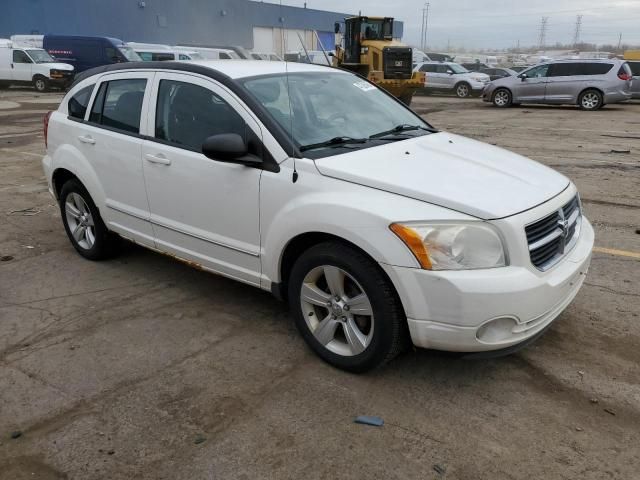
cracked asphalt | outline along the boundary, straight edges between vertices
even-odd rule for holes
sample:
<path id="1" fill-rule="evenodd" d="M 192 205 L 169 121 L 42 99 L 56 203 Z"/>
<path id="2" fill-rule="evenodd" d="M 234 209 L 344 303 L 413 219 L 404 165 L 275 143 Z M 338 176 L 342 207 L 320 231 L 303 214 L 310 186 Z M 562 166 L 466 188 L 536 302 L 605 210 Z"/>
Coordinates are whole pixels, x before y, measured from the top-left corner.
<path id="1" fill-rule="evenodd" d="M 437 352 L 411 351 L 384 368 L 359 377 L 336 370 L 319 361 L 306 347 L 292 325 L 285 306 L 264 292 L 193 268 L 128 243 L 118 258 L 97 264 L 78 257 L 65 236 L 57 206 L 48 193 L 40 164 L 43 153 L 42 116 L 61 100 L 57 93 L 39 95 L 29 89 L 0 90 L 0 479 L 255 479 L 264 478 L 577 479 L 634 479 L 640 473 L 640 259 L 596 250 L 587 281 L 577 298 L 538 342 L 517 354 L 498 359 L 470 361 Z M 499 110 L 472 98 L 416 97 L 413 107 L 437 127 L 504 147 L 558 169 L 579 185 L 586 213 L 595 226 L 597 248 L 640 254 L 640 103 L 608 106 L 599 112 L 583 112 L 571 107 L 522 107 Z M 380 415 L 386 423 L 380 428 L 353 424 L 356 415 Z"/>

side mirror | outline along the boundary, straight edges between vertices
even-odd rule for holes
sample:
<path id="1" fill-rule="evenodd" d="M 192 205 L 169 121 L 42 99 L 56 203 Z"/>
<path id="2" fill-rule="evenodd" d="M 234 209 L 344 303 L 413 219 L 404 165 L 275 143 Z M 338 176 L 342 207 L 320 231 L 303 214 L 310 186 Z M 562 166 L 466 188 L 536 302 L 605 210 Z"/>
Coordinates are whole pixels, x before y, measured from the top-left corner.
<path id="1" fill-rule="evenodd" d="M 451 70 L 447 70 L 447 72 L 449 75 L 453 75 L 454 72 Z"/>
<path id="2" fill-rule="evenodd" d="M 523 74 L 518 75 L 518 79 L 519 78 L 523 81 L 527 79 L 528 77 L 526 73 L 521 73 Z"/>
<path id="3" fill-rule="evenodd" d="M 259 157 L 248 153 L 248 147 L 245 141 L 239 134 L 232 133 L 209 136 L 204 142 L 202 146 L 202 153 L 207 157 L 213 160 L 224 162 L 235 163 L 251 166 L 261 165 L 262 161 Z"/>
<path id="4" fill-rule="evenodd" d="M 335 22 L 334 25 L 334 33 L 336 34 L 340 33 L 340 24 L 339 22 Z"/>

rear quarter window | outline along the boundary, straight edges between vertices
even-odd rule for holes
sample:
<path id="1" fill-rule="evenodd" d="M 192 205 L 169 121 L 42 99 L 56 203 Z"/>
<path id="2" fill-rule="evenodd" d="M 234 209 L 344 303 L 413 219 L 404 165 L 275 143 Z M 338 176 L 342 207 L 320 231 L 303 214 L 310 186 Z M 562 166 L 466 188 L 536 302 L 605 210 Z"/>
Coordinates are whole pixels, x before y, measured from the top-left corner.
<path id="1" fill-rule="evenodd" d="M 68 102 L 68 115 L 73 118 L 83 120 L 85 116 L 90 98 L 95 85 L 91 85 L 81 89 L 70 98 Z"/>
<path id="2" fill-rule="evenodd" d="M 566 76 L 578 76 L 601 75 L 605 74 L 611 70 L 614 64 L 606 63 L 569 62 L 567 63 L 559 63 L 551 65 L 549 76 L 551 77 Z"/>

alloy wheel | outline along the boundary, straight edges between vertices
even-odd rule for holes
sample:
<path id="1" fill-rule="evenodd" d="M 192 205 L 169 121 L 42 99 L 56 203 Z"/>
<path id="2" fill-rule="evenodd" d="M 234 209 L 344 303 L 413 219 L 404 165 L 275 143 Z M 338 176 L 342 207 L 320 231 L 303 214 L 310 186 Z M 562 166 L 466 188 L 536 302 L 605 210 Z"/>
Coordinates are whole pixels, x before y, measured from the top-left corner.
<path id="1" fill-rule="evenodd" d="M 502 90 L 496 93 L 494 99 L 494 103 L 498 106 L 505 106 L 508 104 L 509 100 L 509 95 L 506 91 Z"/>
<path id="2" fill-rule="evenodd" d="M 599 97 L 596 93 L 592 92 L 587 92 L 589 93 L 584 94 L 582 98 L 582 104 L 583 108 L 588 109 L 593 109 L 597 108 L 600 102 L 600 98 Z"/>
<path id="3" fill-rule="evenodd" d="M 95 242 L 95 227 L 93 218 L 90 210 L 83 198 L 79 194 L 72 192 L 67 197 L 65 203 L 65 214 L 69 230 L 77 244 L 84 249 L 88 250 L 92 248 Z"/>
<path id="4" fill-rule="evenodd" d="M 336 354 L 344 356 L 354 356 L 363 352 L 370 345 L 374 331 L 374 318 L 373 311 L 369 298 L 361 286 L 350 274 L 338 267 L 329 265 L 323 265 L 314 268 L 307 273 L 302 284 L 300 295 L 302 310 L 308 328 L 317 341 L 330 351 Z"/>
<path id="5" fill-rule="evenodd" d="M 469 94 L 469 88 L 466 84 L 462 84 L 457 87 L 456 92 L 457 96 L 463 98 L 468 96 Z"/>

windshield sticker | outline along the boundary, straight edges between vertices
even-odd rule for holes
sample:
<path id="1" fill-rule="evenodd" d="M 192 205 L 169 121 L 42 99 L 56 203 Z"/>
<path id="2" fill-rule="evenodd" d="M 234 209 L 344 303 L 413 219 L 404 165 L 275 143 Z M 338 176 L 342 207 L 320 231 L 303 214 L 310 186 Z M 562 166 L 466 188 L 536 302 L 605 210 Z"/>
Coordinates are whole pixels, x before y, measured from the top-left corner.
<path id="1" fill-rule="evenodd" d="M 354 86 L 366 92 L 366 91 L 375 90 L 376 88 L 375 86 L 367 82 L 363 81 L 361 81 L 353 83 Z"/>

